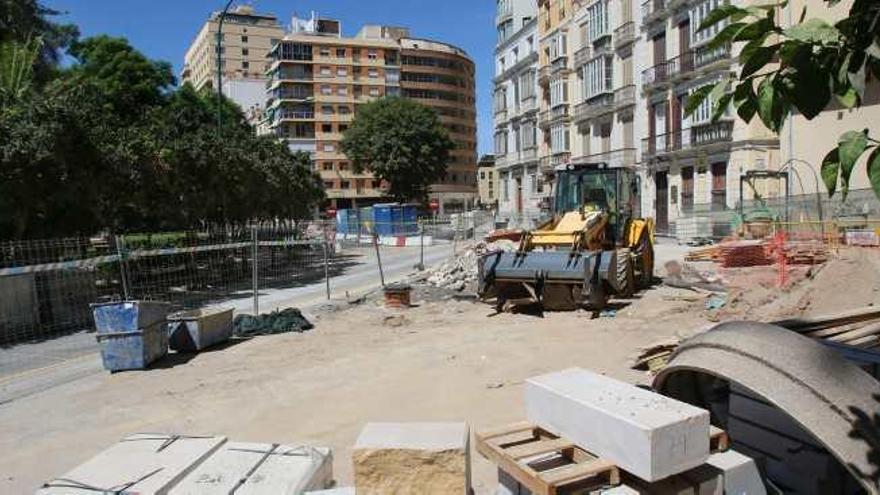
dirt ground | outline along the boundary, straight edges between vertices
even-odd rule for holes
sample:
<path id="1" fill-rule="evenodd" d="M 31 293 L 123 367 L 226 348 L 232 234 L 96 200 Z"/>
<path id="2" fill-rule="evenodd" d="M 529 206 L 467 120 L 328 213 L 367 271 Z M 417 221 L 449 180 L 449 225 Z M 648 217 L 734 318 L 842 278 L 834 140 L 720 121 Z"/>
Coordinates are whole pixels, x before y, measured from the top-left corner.
<path id="1" fill-rule="evenodd" d="M 722 274 L 732 282 L 746 280 L 742 290 L 731 290 L 726 308 L 705 310 L 705 294 L 661 285 L 625 302 L 615 315 L 593 319 L 588 312 L 548 313 L 541 317 L 517 314 L 494 315 L 491 306 L 426 290 L 416 296 L 418 306 L 400 313 L 384 309 L 375 298 L 349 308 L 324 309 L 315 317 L 316 329 L 306 333 L 260 337 L 192 357 L 171 357 L 157 368 L 143 372 L 97 374 L 0 406 L 0 493 L 29 493 L 41 483 L 72 468 L 124 436 L 136 432 L 171 432 L 193 434 L 221 434 L 240 441 L 317 444 L 333 448 L 335 478 L 341 486 L 352 484 L 350 449 L 363 425 L 370 421 L 467 421 L 474 430 L 524 419 L 521 384 L 530 376 L 574 366 L 587 368 L 635 383 L 649 383 L 649 375 L 628 368 L 639 349 L 660 340 L 692 334 L 723 319 L 841 310 L 880 301 L 880 251 L 845 252 L 822 269 L 813 269 L 785 291 L 762 286 L 748 278 L 774 280 L 767 267 L 752 270 L 745 279 L 740 274 Z M 493 465 L 472 451 L 473 484 L 476 494 L 493 494 L 497 478 Z M 659 262 L 680 257 L 684 249 L 671 245 L 658 247 Z M 859 286 L 845 279 L 857 276 Z"/>

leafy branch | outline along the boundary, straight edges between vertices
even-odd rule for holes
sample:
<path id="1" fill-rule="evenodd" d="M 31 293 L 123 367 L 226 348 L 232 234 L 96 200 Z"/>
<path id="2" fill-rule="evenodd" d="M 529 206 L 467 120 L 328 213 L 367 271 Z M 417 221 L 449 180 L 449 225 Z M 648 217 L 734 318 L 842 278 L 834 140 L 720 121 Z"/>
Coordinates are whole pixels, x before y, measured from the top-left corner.
<path id="1" fill-rule="evenodd" d="M 726 77 L 716 84 L 699 87 L 688 100 L 685 111 L 689 116 L 708 98 L 713 104 L 713 121 L 719 119 L 731 105 L 740 118 L 749 123 L 756 115 L 769 130 L 779 133 L 788 115 L 796 111 L 811 121 L 834 101 L 846 109 L 861 107 L 869 81 L 880 78 L 880 2 L 873 0 L 854 0 L 847 17 L 832 25 L 818 18 L 807 19 L 807 9 L 802 11 L 797 24 L 784 28 L 777 23 L 778 13 L 788 5 L 788 0 L 768 5 L 744 7 L 724 5 L 712 11 L 698 28 L 703 30 L 721 22 L 728 23 L 708 45 L 709 49 L 731 43 L 744 43 L 738 59 L 742 69 L 737 78 Z M 843 199 L 847 197 L 852 172 L 863 155 L 867 155 L 867 173 L 875 195 L 880 196 L 880 141 L 871 137 L 869 129 L 849 131 L 840 136 L 837 147 L 828 152 L 822 162 L 821 175 L 831 197 L 839 186 Z M 840 0 L 825 0 L 831 7 Z"/>

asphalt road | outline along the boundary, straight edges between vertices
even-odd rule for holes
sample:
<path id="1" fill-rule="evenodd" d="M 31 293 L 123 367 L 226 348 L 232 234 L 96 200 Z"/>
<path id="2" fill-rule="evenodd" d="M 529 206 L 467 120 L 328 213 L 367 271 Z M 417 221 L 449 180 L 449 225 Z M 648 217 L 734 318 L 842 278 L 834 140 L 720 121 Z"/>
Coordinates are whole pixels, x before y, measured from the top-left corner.
<path id="1" fill-rule="evenodd" d="M 23 344 L 0 350 L 0 404 L 68 382 L 89 374 L 101 371 L 102 367 L 94 332 L 80 332 L 40 342 Z M 343 249 L 338 253 L 346 259 L 346 267 L 330 278 L 331 298 L 336 299 L 357 296 L 375 289 L 381 285 L 376 253 L 372 246 Z M 321 277 L 293 288 L 260 290 L 260 310 L 262 314 L 278 308 L 295 307 L 305 310 L 321 304 L 327 300 L 325 279 Z M 420 262 L 421 252 L 419 247 L 381 247 L 380 254 L 386 283 L 397 281 L 414 271 L 414 267 Z M 453 244 L 440 244 L 433 246 L 425 246 L 424 263 L 429 267 L 451 257 L 453 253 Z M 228 299 L 214 306 L 233 308 L 240 313 L 253 313 L 253 295 L 248 291 L 237 298 Z"/>

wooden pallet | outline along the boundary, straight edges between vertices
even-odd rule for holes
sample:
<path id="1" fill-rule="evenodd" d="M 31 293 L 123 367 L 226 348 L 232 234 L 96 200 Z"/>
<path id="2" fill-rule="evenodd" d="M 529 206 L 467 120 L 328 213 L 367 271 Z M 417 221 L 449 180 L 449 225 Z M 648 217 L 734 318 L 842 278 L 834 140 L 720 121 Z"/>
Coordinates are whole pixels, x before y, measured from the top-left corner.
<path id="1" fill-rule="evenodd" d="M 620 484 L 620 470 L 613 462 L 599 458 L 569 441 L 559 437 L 531 423 L 525 422 L 505 426 L 497 429 L 478 432 L 475 435 L 477 451 L 528 489 L 535 495 L 556 495 L 561 488 L 575 486 L 581 487 L 594 486 L 612 486 Z"/>

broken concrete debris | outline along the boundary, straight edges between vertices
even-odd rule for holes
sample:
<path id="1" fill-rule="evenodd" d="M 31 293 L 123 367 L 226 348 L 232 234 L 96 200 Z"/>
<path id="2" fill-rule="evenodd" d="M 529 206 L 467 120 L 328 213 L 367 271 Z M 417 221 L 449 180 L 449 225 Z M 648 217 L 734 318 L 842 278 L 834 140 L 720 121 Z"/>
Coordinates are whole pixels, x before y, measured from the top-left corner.
<path id="1" fill-rule="evenodd" d="M 469 427 L 464 423 L 368 423 L 361 432 L 352 453 L 355 484 L 358 495 L 373 495 L 388 494 L 413 495 L 429 493 L 439 495 L 466 495 L 470 488 Z"/>
<path id="2" fill-rule="evenodd" d="M 439 265 L 429 273 L 426 282 L 431 285 L 459 292 L 472 287 L 477 283 L 478 274 L 478 260 L 481 255 L 489 252 L 502 251 L 515 251 L 517 247 L 516 243 L 505 239 L 500 239 L 490 243 L 480 242 L 464 250 L 449 260 Z"/>
<path id="3" fill-rule="evenodd" d="M 594 454 L 613 462 L 623 469 L 647 481 L 655 481 L 697 466 L 705 462 L 709 455 L 709 412 L 693 406 L 583 369 L 574 368 L 528 379 L 525 388 L 526 417 L 533 423 L 588 449 Z"/>

